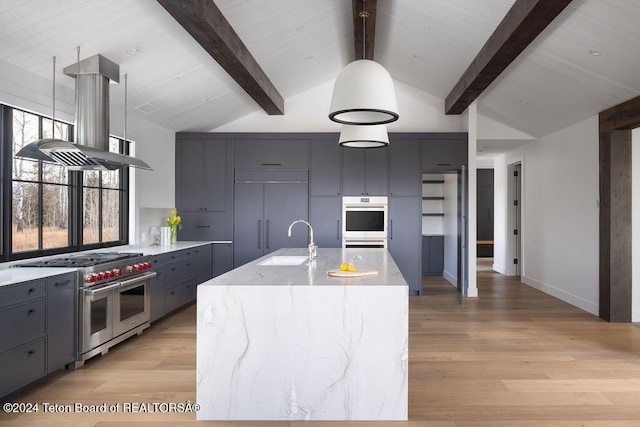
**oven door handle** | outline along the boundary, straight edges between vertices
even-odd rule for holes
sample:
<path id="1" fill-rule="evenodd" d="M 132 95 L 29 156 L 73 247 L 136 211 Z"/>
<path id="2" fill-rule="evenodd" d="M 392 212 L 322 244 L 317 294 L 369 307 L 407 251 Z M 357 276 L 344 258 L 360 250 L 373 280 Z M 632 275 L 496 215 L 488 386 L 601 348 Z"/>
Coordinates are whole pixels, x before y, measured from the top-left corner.
<path id="1" fill-rule="evenodd" d="M 146 272 L 141 275 L 137 276 L 134 278 L 130 279 L 120 282 L 119 286 L 122 287 L 126 287 L 132 284 L 136 284 L 149 278 L 155 277 L 157 274 L 157 272 Z"/>
<path id="2" fill-rule="evenodd" d="M 84 292 L 85 296 L 89 296 L 93 297 L 102 293 L 104 293 L 110 290 L 120 287 L 120 282 L 118 282 L 118 283 L 97 289 L 85 289 Z"/>

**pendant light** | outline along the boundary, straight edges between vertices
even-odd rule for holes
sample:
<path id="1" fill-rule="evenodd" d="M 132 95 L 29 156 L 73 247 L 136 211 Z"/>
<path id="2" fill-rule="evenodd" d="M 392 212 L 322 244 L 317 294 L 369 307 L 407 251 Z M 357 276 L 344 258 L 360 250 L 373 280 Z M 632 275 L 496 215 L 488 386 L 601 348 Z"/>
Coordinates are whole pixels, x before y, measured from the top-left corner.
<path id="1" fill-rule="evenodd" d="M 339 141 L 339 145 L 344 147 L 359 148 L 374 148 L 389 146 L 389 140 L 386 125 L 370 125 L 366 126 L 350 125 L 345 125 L 342 125 Z"/>
<path id="2" fill-rule="evenodd" d="M 396 121 L 399 117 L 394 87 L 392 78 L 383 66 L 371 60 L 366 59 L 366 50 L 364 46 L 366 38 L 366 18 L 370 15 L 365 9 L 365 0 L 363 0 L 363 10 L 359 15 L 363 20 L 363 59 L 352 62 L 343 69 L 335 81 L 329 116 L 332 121 L 339 123 L 351 125 L 376 125 L 390 123 Z"/>

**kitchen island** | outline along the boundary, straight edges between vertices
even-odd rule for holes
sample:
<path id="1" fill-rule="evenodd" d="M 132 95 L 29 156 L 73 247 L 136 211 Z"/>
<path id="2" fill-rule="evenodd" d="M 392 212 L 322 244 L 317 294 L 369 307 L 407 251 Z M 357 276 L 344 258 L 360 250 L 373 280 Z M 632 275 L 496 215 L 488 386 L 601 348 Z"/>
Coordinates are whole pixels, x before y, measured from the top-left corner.
<path id="1" fill-rule="evenodd" d="M 408 407 L 408 286 L 387 249 L 340 249 L 320 248 L 314 261 L 305 260 L 307 249 L 281 249 L 204 283 L 197 288 L 197 401 L 201 408 L 197 415 L 198 420 L 407 420 Z M 353 259 L 358 255 L 363 259 L 354 262 L 359 270 L 378 270 L 374 276 L 341 278 L 326 276 L 327 270 L 339 268 L 341 262 Z"/>

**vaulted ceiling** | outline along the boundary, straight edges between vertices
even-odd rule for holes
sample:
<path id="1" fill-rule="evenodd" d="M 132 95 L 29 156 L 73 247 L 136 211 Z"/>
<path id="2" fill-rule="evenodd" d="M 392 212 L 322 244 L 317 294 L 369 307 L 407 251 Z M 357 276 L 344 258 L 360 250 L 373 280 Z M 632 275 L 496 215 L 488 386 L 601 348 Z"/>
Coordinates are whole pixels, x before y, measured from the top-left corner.
<path id="1" fill-rule="evenodd" d="M 76 46 L 80 46 L 83 58 L 99 53 L 121 65 L 121 73 L 128 73 L 130 113 L 175 131 L 207 131 L 262 109 L 156 0 L 117 1 L 107 0 L 3 0 L 0 4 L 0 60 L 44 77 L 51 77 L 51 56 L 56 55 L 58 64 L 57 83 L 73 88 L 74 80 L 63 75 L 62 68 L 76 61 Z M 478 110 L 481 114 L 534 136 L 544 136 L 640 94 L 640 0 L 574 0 L 478 98 Z M 334 79 L 343 67 L 355 58 L 351 0 L 214 0 L 216 4 L 279 93 L 285 99 Z M 375 60 L 384 66 L 395 79 L 445 100 L 466 69 L 516 0 L 426 0 L 418 1 L 378 0 L 376 14 Z M 112 90 L 113 103 L 121 102 L 123 90 Z"/>

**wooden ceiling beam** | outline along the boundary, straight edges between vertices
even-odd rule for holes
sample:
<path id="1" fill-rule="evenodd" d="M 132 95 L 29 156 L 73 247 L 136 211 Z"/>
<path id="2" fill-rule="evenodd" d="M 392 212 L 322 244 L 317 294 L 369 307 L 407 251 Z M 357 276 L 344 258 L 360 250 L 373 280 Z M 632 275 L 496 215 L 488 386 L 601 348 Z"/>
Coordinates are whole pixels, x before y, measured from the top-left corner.
<path id="1" fill-rule="evenodd" d="M 363 59 L 374 60 L 375 28 L 377 4 L 377 0 L 352 0 L 353 21 L 355 50 L 355 60 Z M 365 11 L 370 15 L 363 21 L 359 13 Z M 363 47 L 365 54 L 363 57 Z M 363 38 L 365 39 L 363 45 Z"/>
<path id="2" fill-rule="evenodd" d="M 212 0 L 157 0 L 173 17 L 245 91 L 252 98 L 270 115 L 284 115 L 284 100 L 232 27 Z"/>
<path id="3" fill-rule="evenodd" d="M 445 114 L 461 114 L 516 58 L 565 8 L 572 0 L 516 0 L 516 1 L 446 98 L 445 103 Z"/>

